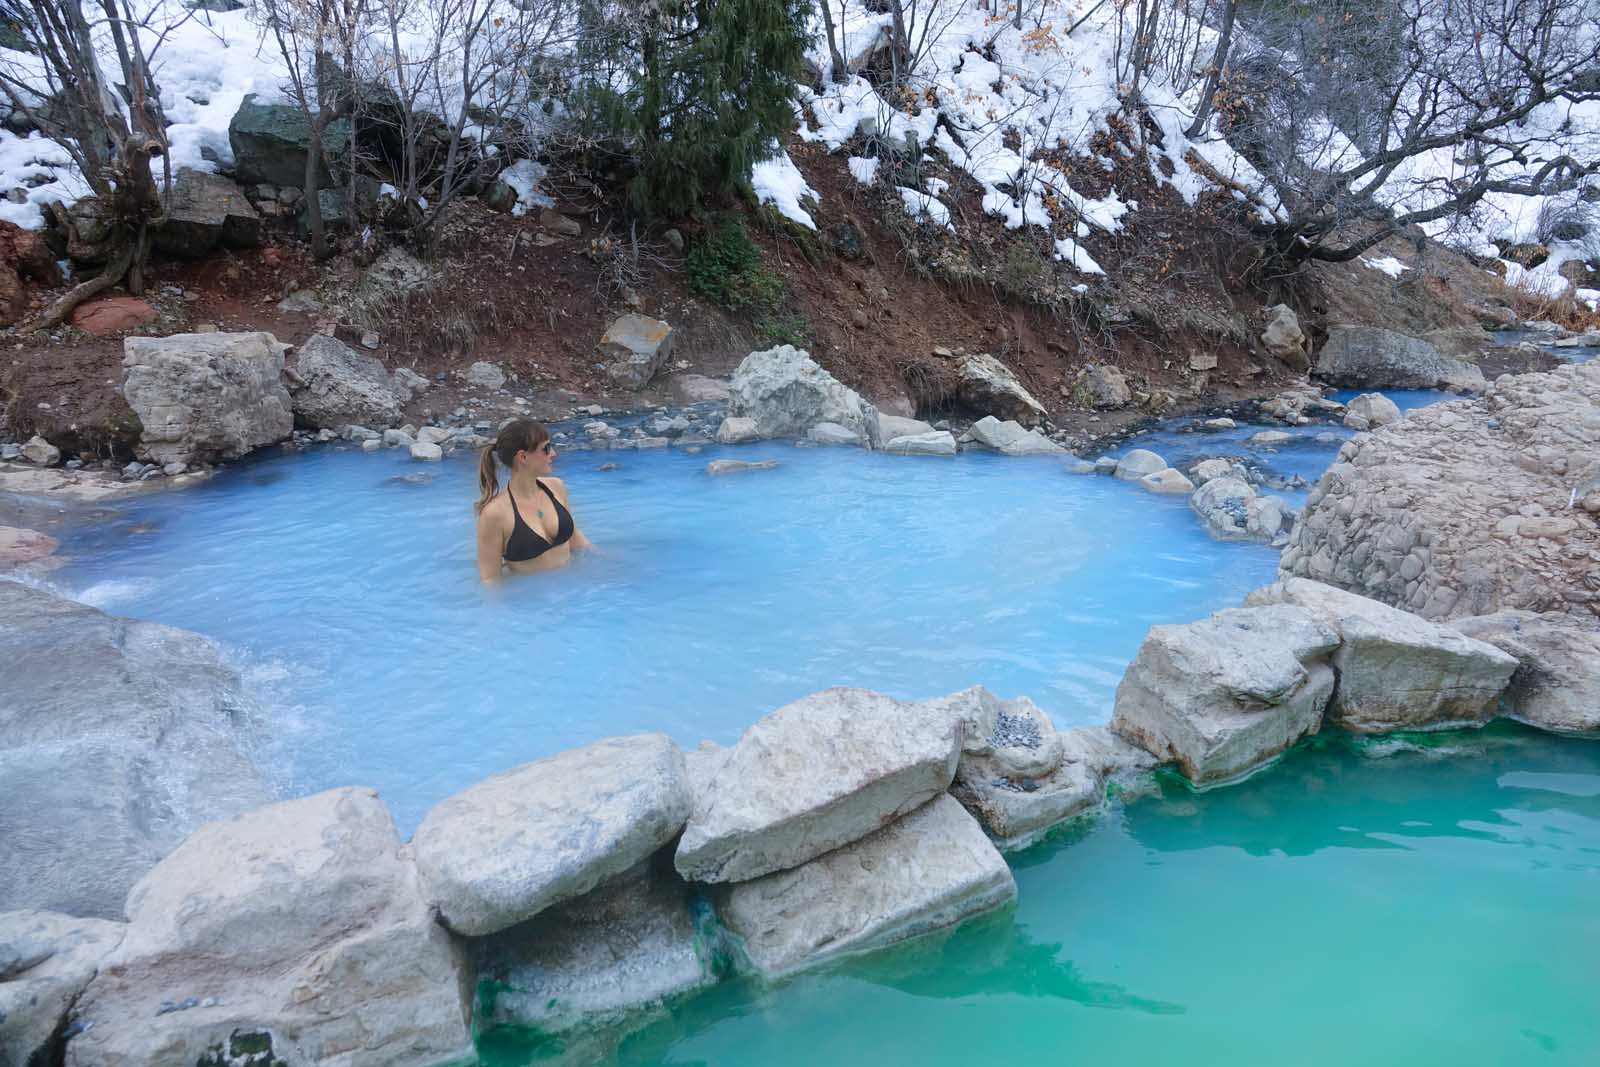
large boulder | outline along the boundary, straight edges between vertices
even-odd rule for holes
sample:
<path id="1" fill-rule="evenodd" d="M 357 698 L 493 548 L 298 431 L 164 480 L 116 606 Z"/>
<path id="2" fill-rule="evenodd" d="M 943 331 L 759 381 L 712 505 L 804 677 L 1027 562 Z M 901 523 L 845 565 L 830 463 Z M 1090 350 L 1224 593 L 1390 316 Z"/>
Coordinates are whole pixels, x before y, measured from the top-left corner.
<path id="1" fill-rule="evenodd" d="M 1338 633 L 1301 608 L 1278 605 L 1226 610 L 1195 623 L 1152 627 L 1116 691 L 1112 730 L 1164 760 L 1176 762 L 1184 774 L 1198 786 L 1232 780 L 1254 770 L 1319 728 L 1336 680 L 1327 658 L 1339 645 Z"/>
<path id="2" fill-rule="evenodd" d="M 239 188 L 227 178 L 187 168 L 180 169 L 173 182 L 171 203 L 165 223 L 153 231 L 153 246 L 167 254 L 189 258 L 203 258 L 220 246 L 235 248 L 255 247 L 261 243 L 261 219 Z"/>
<path id="3" fill-rule="evenodd" d="M 1106 365 L 1095 365 L 1086 369 L 1079 378 L 1078 385 L 1084 399 L 1092 408 L 1113 409 L 1125 407 L 1132 401 L 1132 393 L 1121 370 L 1117 367 Z"/>
<path id="4" fill-rule="evenodd" d="M 1293 520 L 1293 513 L 1283 501 L 1275 497 L 1259 495 L 1254 488 L 1236 476 L 1229 474 L 1211 478 L 1203 483 L 1190 498 L 1190 506 L 1200 517 L 1208 533 L 1219 540 L 1238 540 L 1269 544 L 1278 543 Z"/>
<path id="5" fill-rule="evenodd" d="M 1586 734 L 1600 733 L 1600 624 L 1563 613 L 1538 614 L 1507 609 L 1490 615 L 1460 618 L 1450 624 L 1469 637 L 1493 645 L 1516 658 L 1519 664 L 1502 699 L 1502 706 L 1517 719 L 1545 729 Z"/>
<path id="6" fill-rule="evenodd" d="M 1098 807 L 1104 795 L 1103 773 L 1078 751 L 1068 760 L 1062 741 L 1049 717 L 1028 699 L 1001 700 L 979 686 L 939 700 L 955 708 L 962 715 L 964 743 L 951 793 L 1005 849 L 1025 844 L 1041 831 L 1074 816 Z"/>
<path id="7" fill-rule="evenodd" d="M 1600 363 L 1596 361 L 1542 373 L 1500 377 L 1482 398 L 1415 408 L 1401 421 L 1347 442 L 1311 493 L 1279 566 L 1283 573 L 1333 584 L 1436 620 L 1491 613 L 1504 609 L 1600 615 L 1600 588 L 1591 554 L 1600 542 Z"/>
<path id="8" fill-rule="evenodd" d="M 1039 455 L 1060 455 L 1068 451 L 1036 430 L 1026 430 L 1016 421 L 1001 421 L 992 416 L 986 416 L 972 425 L 961 441 L 1012 456 Z"/>
<path id="9" fill-rule="evenodd" d="M 80 1030 L 68 1041 L 66 1063 L 72 1067 L 133 1067 L 154 1064 L 432 1065 L 471 1054 L 466 974 L 461 953 L 431 913 L 386 807 L 370 789 L 345 788 L 271 805 L 197 830 L 137 884 L 127 898 L 127 934 L 94 978 L 74 1011 Z"/>
<path id="10" fill-rule="evenodd" d="M 121 919 L 128 888 L 202 821 L 231 815 L 267 801 L 270 791 L 242 749 L 253 712 L 236 675 L 210 641 L 194 633 L 152 623 L 118 618 L 27 585 L 0 580 L 0 661 L 7 665 L 0 692 L 0 828 L 0 909 L 42 908 L 77 915 Z"/>
<path id="11" fill-rule="evenodd" d="M 1149 475 L 1168 469 L 1168 463 L 1159 455 L 1147 449 L 1133 449 L 1118 460 L 1113 471 L 1116 478 L 1131 481 L 1138 481 Z"/>
<path id="12" fill-rule="evenodd" d="M 266 332 L 216 333 L 126 338 L 122 393 L 143 426 L 138 452 L 150 462 L 194 464 L 241 457 L 256 448 L 281 441 L 293 432 L 292 402 L 281 380 L 286 346 Z"/>
<path id="13" fill-rule="evenodd" d="M 984 411 L 1001 419 L 1015 421 L 1026 427 L 1037 426 L 1047 413 L 1045 408 L 1021 383 L 1012 371 L 992 355 L 977 354 L 964 357 L 957 366 L 956 399 L 959 404 L 974 411 Z"/>
<path id="14" fill-rule="evenodd" d="M 873 448 L 881 443 L 877 409 L 814 362 L 805 351 L 786 345 L 749 354 L 735 371 L 730 387 L 729 416 L 753 418 L 762 438 L 803 437 L 812 426 L 822 422 L 835 423 L 855 432 Z"/>
<path id="15" fill-rule="evenodd" d="M 581 1025 L 590 1028 L 617 1023 L 628 1017 L 658 1008 L 668 999 L 700 989 L 715 981 L 712 947 L 692 916 L 689 888 L 672 870 L 669 855 L 664 863 L 649 861 L 580 897 L 484 940 L 479 977 L 482 1022 L 535 1028 L 547 1034 L 563 1033 Z"/>
<path id="16" fill-rule="evenodd" d="M 1294 371 L 1303 372 L 1309 369 L 1307 341 L 1294 311 L 1286 305 L 1281 304 L 1268 308 L 1266 322 L 1260 341 L 1270 354 Z"/>
<path id="17" fill-rule="evenodd" d="M 978 823 L 952 797 L 940 795 L 918 809 L 861 840 L 797 867 L 733 886 L 720 894 L 718 915 L 736 938 L 749 966 L 768 981 L 845 954 L 882 947 L 956 922 L 1010 902 L 1017 892 L 1011 872 Z"/>
<path id="18" fill-rule="evenodd" d="M 1341 642 L 1332 659 L 1340 683 L 1327 714 L 1340 725 L 1359 732 L 1440 728 L 1480 723 L 1494 716 L 1498 697 L 1506 690 L 1518 660 L 1490 644 L 1467 637 L 1459 631 L 1336 588 L 1303 579 L 1289 579 L 1249 594 L 1247 605 L 1293 605 L 1309 613 L 1338 634 Z"/>
<path id="19" fill-rule="evenodd" d="M 629 870 L 675 838 L 689 814 L 690 799 L 682 754 L 666 735 L 653 733 L 604 740 L 530 763 L 485 780 L 440 802 L 426 816 L 411 841 L 425 891 L 446 924 L 459 933 L 481 937 L 523 922 L 551 906 L 585 894 L 603 882 Z"/>
<path id="20" fill-rule="evenodd" d="M 956 455 L 958 450 L 955 438 L 949 431 L 934 431 L 896 437 L 886 442 L 883 446 L 884 451 L 891 454 L 951 456 Z"/>
<path id="21" fill-rule="evenodd" d="M 936 432 L 934 426 L 924 421 L 913 418 L 887 414 L 880 411 L 879 418 L 880 433 L 883 441 L 887 442 L 902 436 L 911 436 Z"/>
<path id="22" fill-rule="evenodd" d="M 1315 371 L 1318 378 L 1340 387 L 1371 389 L 1394 388 L 1436 389 L 1443 388 L 1461 391 L 1480 391 L 1486 386 L 1482 373 L 1473 363 L 1443 354 L 1427 342 L 1379 327 L 1351 325 L 1335 325 L 1318 354 Z"/>
<path id="23" fill-rule="evenodd" d="M 1398 421 L 1403 416 L 1397 405 L 1387 397 L 1380 393 L 1365 393 L 1355 397 L 1347 404 L 1343 422 L 1345 426 L 1358 431 L 1368 431 Z"/>
<path id="24" fill-rule="evenodd" d="M 311 140 L 309 122 L 297 106 L 260 103 L 254 93 L 244 97 L 228 128 L 229 142 L 234 155 L 236 180 L 245 185 L 266 184 L 299 188 L 305 186 Z M 350 124 L 349 119 L 338 119 L 328 125 L 321 135 L 325 158 L 340 159 L 349 142 Z M 319 185 L 327 189 L 333 179 L 325 163 L 318 167 Z"/>
<path id="25" fill-rule="evenodd" d="M 121 943 L 125 927 L 122 923 L 90 918 L 79 918 L 47 911 L 17 911 L 0 913 L 0 1067 L 35 1067 L 59 1061 L 60 1036 L 70 1009 L 97 972 L 104 958 Z"/>
<path id="26" fill-rule="evenodd" d="M 867 690 L 836 688 L 813 694 L 768 714 L 745 731 L 703 793 L 697 791 L 692 812 L 677 850 L 676 867 L 685 878 L 700 882 L 742 881 L 797 866 L 870 833 L 946 791 L 952 780 L 962 744 L 962 719 L 953 709 L 936 704 L 907 704 Z"/>
<path id="27" fill-rule="evenodd" d="M 349 424 L 383 428 L 398 425 L 402 416 L 401 401 L 383 364 L 373 356 L 354 350 L 333 337 L 316 333 L 299 348 L 291 379 L 291 399 L 295 416 L 301 424 L 313 429 L 336 429 Z"/>
<path id="28" fill-rule="evenodd" d="M 673 349 L 674 333 L 672 326 L 666 322 L 630 312 L 613 321 L 598 344 L 599 353 L 606 363 L 607 373 L 618 383 L 635 390 L 644 388 L 669 359 Z"/>

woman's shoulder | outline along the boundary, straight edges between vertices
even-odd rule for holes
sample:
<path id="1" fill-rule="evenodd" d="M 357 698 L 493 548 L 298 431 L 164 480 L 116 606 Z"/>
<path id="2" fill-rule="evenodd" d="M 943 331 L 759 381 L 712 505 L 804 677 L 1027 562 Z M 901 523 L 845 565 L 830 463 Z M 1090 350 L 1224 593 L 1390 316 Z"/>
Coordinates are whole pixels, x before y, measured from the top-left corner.
<path id="1" fill-rule="evenodd" d="M 496 523 L 511 520 L 511 510 L 505 490 L 503 488 L 485 503 L 478 515 L 478 521 Z"/>
<path id="2" fill-rule="evenodd" d="M 552 475 L 548 475 L 540 477 L 539 481 L 565 500 L 567 494 L 567 490 L 564 481 L 559 477 Z"/>

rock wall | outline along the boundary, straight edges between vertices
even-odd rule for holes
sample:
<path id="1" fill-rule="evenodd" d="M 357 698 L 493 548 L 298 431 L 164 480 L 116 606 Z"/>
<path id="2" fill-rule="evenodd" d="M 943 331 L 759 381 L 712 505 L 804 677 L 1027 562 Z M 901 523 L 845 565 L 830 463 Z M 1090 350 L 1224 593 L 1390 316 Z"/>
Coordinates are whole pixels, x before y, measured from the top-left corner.
<path id="1" fill-rule="evenodd" d="M 270 792 L 242 748 L 251 712 L 238 678 L 209 640 L 194 633 L 152 623 L 118 618 L 25 584 L 0 580 L 0 662 L 6 665 L 0 696 L 0 910 L 32 908 L 121 920 L 128 888 L 205 820 L 233 815 L 267 802 Z"/>
<path id="2" fill-rule="evenodd" d="M 1112 725 L 1062 732 L 1028 699 L 1001 700 L 980 687 L 913 704 L 863 690 L 827 689 L 770 713 L 727 749 L 707 743 L 685 754 L 659 733 L 609 739 L 509 770 L 439 803 L 406 846 L 374 792 L 350 787 L 273 805 L 201 827 L 137 882 L 125 900 L 126 926 L 31 912 L 0 914 L 0 1033 L 28 1055 L 60 1056 L 68 1066 L 245 1063 L 312 1065 L 431 1064 L 469 1053 L 474 999 L 480 1026 L 510 1023 L 556 1035 L 580 1062 L 603 1060 L 621 1036 L 733 969 L 770 981 L 848 954 L 873 950 L 1008 904 L 1018 889 L 997 846 L 1020 847 L 1065 820 L 1099 812 L 1111 779 L 1129 785 L 1163 762 L 1205 787 L 1249 775 L 1328 723 L 1359 731 L 1447 728 L 1505 713 L 1562 730 L 1593 730 L 1600 637 L 1565 615 L 1506 614 L 1472 622 L 1481 639 L 1333 587 L 1293 578 L 1252 593 L 1245 605 L 1187 625 L 1153 627 L 1118 690 Z"/>
<path id="3" fill-rule="evenodd" d="M 1450 619 L 1510 609 L 1600 616 L 1600 361 L 1543 373 L 1501 377 L 1477 400 L 1446 403 L 1411 411 L 1404 419 L 1348 441 L 1316 486 L 1280 560 L 1281 573 L 1332 584 L 1433 619 Z"/>

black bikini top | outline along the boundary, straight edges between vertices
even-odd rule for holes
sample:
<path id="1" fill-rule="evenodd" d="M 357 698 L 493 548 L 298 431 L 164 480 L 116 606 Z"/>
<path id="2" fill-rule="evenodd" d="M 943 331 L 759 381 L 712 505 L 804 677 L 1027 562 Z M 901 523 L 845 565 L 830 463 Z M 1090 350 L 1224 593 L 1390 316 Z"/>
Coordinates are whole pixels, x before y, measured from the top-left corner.
<path id="1" fill-rule="evenodd" d="M 507 562 L 521 562 L 533 559 L 552 548 L 571 540 L 574 530 L 574 524 L 570 513 L 543 482 L 538 482 L 539 486 L 554 504 L 558 517 L 558 529 L 553 542 L 547 541 L 522 519 L 508 484 L 506 492 L 514 513 L 514 528 L 504 548 L 503 557 Z"/>

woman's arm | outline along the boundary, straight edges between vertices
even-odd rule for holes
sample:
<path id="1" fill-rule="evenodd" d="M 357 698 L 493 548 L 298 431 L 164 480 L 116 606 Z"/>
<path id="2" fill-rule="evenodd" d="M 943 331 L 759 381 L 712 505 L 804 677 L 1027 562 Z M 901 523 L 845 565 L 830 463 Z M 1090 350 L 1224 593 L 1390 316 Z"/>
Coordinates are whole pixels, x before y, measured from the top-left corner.
<path id="1" fill-rule="evenodd" d="M 486 510 L 478 516 L 476 541 L 477 549 L 477 565 L 481 581 L 487 584 L 498 580 L 501 574 L 501 558 L 503 550 L 503 540 L 496 524 Z"/>

